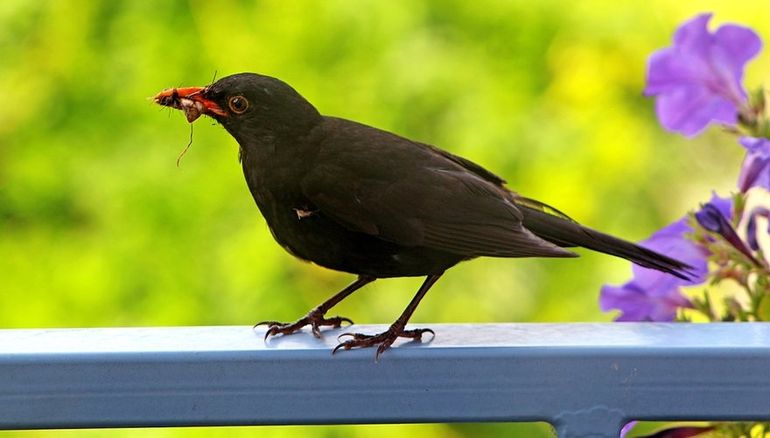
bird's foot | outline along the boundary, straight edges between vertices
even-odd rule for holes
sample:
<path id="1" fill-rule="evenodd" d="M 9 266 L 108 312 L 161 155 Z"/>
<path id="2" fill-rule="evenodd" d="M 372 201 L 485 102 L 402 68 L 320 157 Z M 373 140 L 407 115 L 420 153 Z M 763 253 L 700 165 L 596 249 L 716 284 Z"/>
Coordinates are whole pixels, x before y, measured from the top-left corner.
<path id="1" fill-rule="evenodd" d="M 378 334 L 372 335 L 357 333 L 344 333 L 337 338 L 347 337 L 353 338 L 346 341 L 341 342 L 332 350 L 332 354 L 336 353 L 339 349 L 349 350 L 355 348 L 362 348 L 371 347 L 377 345 L 378 347 L 375 356 L 375 361 L 379 360 L 379 356 L 393 344 L 399 337 L 410 338 L 417 341 L 421 341 L 423 333 L 429 333 L 435 337 L 435 333 L 432 329 L 425 328 L 406 330 L 402 327 L 396 327 L 392 324 L 389 329 L 384 332 Z"/>
<path id="2" fill-rule="evenodd" d="M 321 333 L 320 328 L 326 326 L 330 326 L 334 328 L 339 328 L 344 323 L 353 324 L 353 321 L 348 318 L 337 316 L 329 318 L 325 318 L 323 313 L 315 309 L 309 312 L 306 316 L 292 323 L 284 323 L 277 321 L 264 321 L 256 324 L 254 328 L 263 325 L 268 326 L 265 336 L 265 341 L 271 336 L 279 335 L 288 335 L 300 330 L 305 326 L 309 325 L 313 334 L 316 338 L 321 338 Z"/>

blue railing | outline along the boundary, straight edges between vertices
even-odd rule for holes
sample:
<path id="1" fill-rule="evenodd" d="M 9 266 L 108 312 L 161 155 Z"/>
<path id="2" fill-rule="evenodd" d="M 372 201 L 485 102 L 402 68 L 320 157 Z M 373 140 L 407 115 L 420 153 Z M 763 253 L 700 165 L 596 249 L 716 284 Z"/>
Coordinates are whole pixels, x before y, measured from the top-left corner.
<path id="1" fill-rule="evenodd" d="M 560 437 L 616 437 L 623 424 L 630 420 L 770 420 L 770 324 L 625 324 L 567 324 L 431 325 L 437 332 L 435 340 L 421 344 L 406 343 L 387 351 L 376 364 L 373 349 L 329 353 L 340 330 L 327 332 L 323 341 L 306 334 L 275 338 L 267 344 L 249 327 L 209 327 L 0 330 L 0 429 L 225 425 L 547 421 L 555 426 Z M 383 326 L 354 326 L 355 330 L 375 332 Z"/>

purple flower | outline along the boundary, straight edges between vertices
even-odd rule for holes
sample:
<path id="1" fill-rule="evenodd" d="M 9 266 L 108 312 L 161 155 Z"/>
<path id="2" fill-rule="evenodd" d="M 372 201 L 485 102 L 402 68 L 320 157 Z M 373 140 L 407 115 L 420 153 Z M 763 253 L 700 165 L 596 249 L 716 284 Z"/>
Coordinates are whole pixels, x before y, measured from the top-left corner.
<path id="1" fill-rule="evenodd" d="M 718 234 L 734 248 L 743 254 L 756 265 L 760 263 L 755 259 L 750 250 L 741 239 L 732 225 L 729 220 L 729 210 L 723 211 L 714 203 L 710 202 L 702 206 L 701 210 L 695 213 L 695 218 L 702 227 L 710 232 Z M 748 226 L 751 227 L 751 221 Z"/>
<path id="2" fill-rule="evenodd" d="M 757 34 L 748 28 L 730 24 L 721 26 L 715 33 L 709 33 L 707 26 L 712 14 L 701 14 L 681 25 L 674 35 L 672 46 L 659 50 L 652 54 L 649 61 L 645 94 L 649 96 L 656 96 L 656 112 L 661 123 L 666 129 L 691 137 L 699 133 L 712 121 L 733 125 L 737 122 L 738 109 L 746 100 L 747 96 L 741 84 L 745 64 L 760 51 L 762 44 Z"/>
<path id="3" fill-rule="evenodd" d="M 762 217 L 766 219 L 770 219 L 770 210 L 761 207 L 755 209 L 750 212 L 748 221 L 746 235 L 747 233 L 747 242 L 750 248 L 755 251 L 759 251 L 760 247 L 757 235 L 757 218 Z M 766 232 L 765 233 L 770 234 L 770 223 Z"/>
<path id="4" fill-rule="evenodd" d="M 733 200 L 729 197 L 720 197 L 714 192 L 712 192 L 712 198 L 708 203 L 714 206 L 721 213 L 724 218 L 730 218 L 732 215 Z"/>
<path id="5" fill-rule="evenodd" d="M 763 138 L 742 137 L 739 142 L 748 150 L 742 166 L 741 173 L 739 177 L 738 186 L 741 192 L 747 192 L 751 187 L 758 186 L 770 190 L 770 140 Z"/>
<path id="6" fill-rule="evenodd" d="M 682 295 L 679 289 L 682 285 L 699 283 L 704 281 L 707 269 L 706 255 L 702 249 L 684 238 L 685 234 L 693 232 L 685 217 L 657 232 L 647 240 L 639 243 L 644 247 L 660 252 L 688 264 L 693 267 L 692 275 L 693 279 L 689 282 L 671 275 L 636 265 L 632 267 L 634 279 L 620 286 L 606 285 L 601 289 L 600 306 L 603 311 L 617 309 L 623 312 L 616 321 L 671 321 L 675 318 L 678 307 L 691 307 L 690 301 Z"/>
<path id="7" fill-rule="evenodd" d="M 701 206 L 701 210 L 695 213 L 696 219 L 703 228 L 712 232 L 723 235 L 737 236 L 727 217 L 725 217 L 716 205 L 709 203 Z"/>
<path id="8" fill-rule="evenodd" d="M 621 286 L 606 285 L 601 289 L 600 306 L 603 311 L 617 309 L 622 312 L 616 321 L 674 321 L 677 309 L 692 307 L 691 303 L 681 292 L 680 287 L 699 284 L 705 281 L 708 271 L 707 264 L 708 250 L 687 239 L 686 235 L 694 231 L 687 223 L 687 216 L 658 231 L 645 241 L 639 243 L 643 246 L 679 260 L 692 266 L 692 279 L 684 280 L 662 272 L 633 265 L 634 278 Z M 714 194 L 709 204 L 720 214 L 729 217 L 732 204 L 729 198 L 720 198 Z"/>

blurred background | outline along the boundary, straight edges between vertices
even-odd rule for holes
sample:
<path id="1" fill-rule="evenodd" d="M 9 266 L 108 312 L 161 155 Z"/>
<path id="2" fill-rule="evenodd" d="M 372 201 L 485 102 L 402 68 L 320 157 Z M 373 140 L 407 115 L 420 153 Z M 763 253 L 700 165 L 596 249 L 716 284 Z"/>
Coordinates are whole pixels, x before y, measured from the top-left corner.
<path id="1" fill-rule="evenodd" d="M 712 26 L 732 21 L 753 27 L 767 43 L 770 39 L 770 5 L 755 1 L 650 0 L 643 2 L 332 0 L 312 2 L 260 1 L 53 1 L 7 0 L 0 2 L 0 82 L 5 104 L 0 106 L 0 328 L 251 324 L 262 319 L 294 320 L 351 281 L 352 277 L 297 261 L 275 244 L 244 183 L 235 141 L 208 118 L 195 123 L 193 145 L 177 168 L 176 158 L 188 141 L 190 128 L 181 113 L 157 107 L 148 98 L 165 87 L 206 85 L 214 78 L 248 70 L 278 77 L 293 85 L 323 113 L 350 118 L 439 146 L 471 159 L 505 177 L 512 189 L 556 206 L 584 224 L 638 241 L 709 199 L 712 188 L 724 195 L 734 189 L 743 152 L 732 137 L 715 128 L 693 141 L 663 131 L 655 120 L 652 101 L 642 96 L 647 56 L 667 44 L 678 24 L 700 12 L 715 11 Z M 614 315 L 600 312 L 597 295 L 602 284 L 624 282 L 630 275 L 629 263 L 584 251 L 580 260 L 477 260 L 454 267 L 426 297 L 412 322 L 611 321 Z M 547 425 L 440 425 L 224 428 L 7 433 L 3 436 L 329 436 L 553 436 Z M 339 313 L 365 323 L 390 323 L 406 305 L 422 279 L 395 279 L 376 282 L 339 305 Z M 746 82 L 751 89 L 770 79 L 770 55 L 766 52 L 749 65 Z"/>

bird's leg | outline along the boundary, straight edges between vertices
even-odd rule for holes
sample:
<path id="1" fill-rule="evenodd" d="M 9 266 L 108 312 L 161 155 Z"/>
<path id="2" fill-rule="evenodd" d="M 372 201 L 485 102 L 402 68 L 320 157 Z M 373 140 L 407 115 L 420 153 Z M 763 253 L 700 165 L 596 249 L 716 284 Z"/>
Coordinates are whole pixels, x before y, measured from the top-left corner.
<path id="1" fill-rule="evenodd" d="M 378 345 L 375 357 L 375 361 L 379 359 L 379 356 L 393 344 L 397 338 L 401 337 L 421 340 L 422 335 L 427 332 L 436 335 L 431 329 L 425 328 L 405 330 L 405 326 L 417 307 L 419 303 L 426 293 L 441 276 L 443 272 L 437 274 L 433 274 L 428 276 L 404 311 L 394 323 L 385 331 L 381 333 L 373 335 L 369 335 L 358 333 L 346 333 L 339 336 L 348 336 L 352 338 L 337 345 L 332 352 L 332 355 L 341 348 L 347 350 L 354 348 L 363 348 Z"/>
<path id="2" fill-rule="evenodd" d="M 276 321 L 265 321 L 258 323 L 254 327 L 267 324 L 268 328 L 265 335 L 265 339 L 271 336 L 280 334 L 285 335 L 291 334 L 299 330 L 306 325 L 310 325 L 313 335 L 319 339 L 321 336 L 320 327 L 325 326 L 331 326 L 335 328 L 339 328 L 343 322 L 353 323 L 350 319 L 343 317 L 337 316 L 330 318 L 323 317 L 327 311 L 351 294 L 365 285 L 375 280 L 377 278 L 361 275 L 355 281 L 326 301 L 309 311 L 307 315 L 292 323 L 284 323 Z"/>

